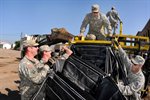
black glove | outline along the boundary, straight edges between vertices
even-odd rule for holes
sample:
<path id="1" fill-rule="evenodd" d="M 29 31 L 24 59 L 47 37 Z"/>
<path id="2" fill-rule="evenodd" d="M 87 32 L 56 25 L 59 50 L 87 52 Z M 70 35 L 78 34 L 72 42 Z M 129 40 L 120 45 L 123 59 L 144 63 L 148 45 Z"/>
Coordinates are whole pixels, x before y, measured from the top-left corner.
<path id="1" fill-rule="evenodd" d="M 121 21 L 119 22 L 123 24 L 123 22 Z"/>
<path id="2" fill-rule="evenodd" d="M 52 79 L 54 78 L 55 73 L 53 69 L 50 69 L 49 72 L 48 76 Z"/>
<path id="3" fill-rule="evenodd" d="M 117 40 L 113 39 L 112 41 L 118 48 L 119 44 Z"/>

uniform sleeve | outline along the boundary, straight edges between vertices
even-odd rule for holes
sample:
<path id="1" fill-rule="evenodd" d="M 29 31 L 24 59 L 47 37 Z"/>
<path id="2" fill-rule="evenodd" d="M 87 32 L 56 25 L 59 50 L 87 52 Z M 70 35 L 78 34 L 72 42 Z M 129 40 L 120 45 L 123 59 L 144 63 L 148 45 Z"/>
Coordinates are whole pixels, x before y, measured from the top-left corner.
<path id="1" fill-rule="evenodd" d="M 109 20 L 108 19 L 105 15 L 102 15 L 103 20 L 103 24 L 106 29 L 107 29 L 107 33 L 110 34 L 112 33 L 112 31 Z"/>
<path id="2" fill-rule="evenodd" d="M 120 90 L 122 94 L 127 96 L 132 95 L 138 92 L 143 88 L 144 82 L 141 82 L 145 80 L 144 79 L 142 79 L 135 82 L 132 82 L 131 84 L 124 86 L 126 85 L 121 84 L 117 84 L 119 88 L 119 90 Z"/>
<path id="3" fill-rule="evenodd" d="M 117 11 L 116 12 L 116 16 L 119 21 L 121 21 L 119 15 Z"/>
<path id="4" fill-rule="evenodd" d="M 110 12 L 108 12 L 107 11 L 106 16 L 109 17 Z"/>
<path id="5" fill-rule="evenodd" d="M 127 69 L 127 71 L 130 71 L 132 65 L 131 61 L 125 51 L 121 48 L 117 49 L 119 50 L 119 54 L 123 62 Z"/>
<path id="6" fill-rule="evenodd" d="M 80 28 L 80 33 L 84 33 L 89 22 L 89 19 L 87 14 L 84 19 Z"/>
<path id="7" fill-rule="evenodd" d="M 25 77 L 31 81 L 36 84 L 38 84 L 42 83 L 46 76 L 48 72 L 48 71 L 47 67 L 49 66 L 39 63 L 35 65 L 30 64 L 26 63 L 25 63 L 21 65 L 23 66 L 19 67 L 21 68 L 20 71 Z M 39 70 L 36 68 L 41 68 Z M 44 68 L 41 67 L 42 65 L 43 67 Z"/>
<path id="8" fill-rule="evenodd" d="M 58 59 L 55 64 L 55 71 L 58 72 L 62 72 L 65 62 L 66 59 Z"/>

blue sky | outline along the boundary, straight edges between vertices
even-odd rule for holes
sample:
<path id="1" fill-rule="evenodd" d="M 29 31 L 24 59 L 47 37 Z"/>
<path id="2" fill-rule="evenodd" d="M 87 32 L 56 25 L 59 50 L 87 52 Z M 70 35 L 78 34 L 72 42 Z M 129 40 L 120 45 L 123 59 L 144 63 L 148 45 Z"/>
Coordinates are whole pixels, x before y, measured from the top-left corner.
<path id="1" fill-rule="evenodd" d="M 110 10 L 112 6 L 115 6 L 123 22 L 123 33 L 126 34 L 135 35 L 137 32 L 142 30 L 150 18 L 150 0 L 0 0 L 0 40 L 1 40 L 13 43 L 15 41 L 20 39 L 21 32 L 24 34 L 29 34 L 27 35 L 36 34 L 43 34 L 50 33 L 52 28 L 60 28 L 64 27 L 65 28 L 71 33 L 75 35 L 79 34 L 80 26 L 84 17 L 87 13 L 91 12 L 91 5 L 95 4 L 99 4 L 100 5 L 100 9 L 102 13 L 106 13 Z"/>

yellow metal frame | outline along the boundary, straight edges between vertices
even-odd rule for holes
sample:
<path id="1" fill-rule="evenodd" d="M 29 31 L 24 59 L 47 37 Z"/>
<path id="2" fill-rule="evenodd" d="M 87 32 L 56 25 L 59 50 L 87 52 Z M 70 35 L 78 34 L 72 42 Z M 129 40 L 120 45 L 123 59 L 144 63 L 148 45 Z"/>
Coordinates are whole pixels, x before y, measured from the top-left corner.
<path id="1" fill-rule="evenodd" d="M 140 36 L 124 35 L 123 34 L 123 30 L 122 32 L 123 28 L 123 25 L 120 21 L 120 33 L 115 35 L 114 37 L 113 35 L 113 38 L 117 39 L 122 47 L 123 48 L 129 50 L 133 49 L 132 50 L 148 51 L 150 47 L 150 42 L 149 37 Z M 77 43 L 83 44 L 81 43 L 86 44 L 106 44 L 111 45 L 112 43 L 112 41 L 102 40 L 85 40 L 85 37 L 81 37 L 75 36 L 73 41 L 71 41 L 71 44 L 79 44 Z M 139 43 L 144 43 L 144 45 L 143 45 Z"/>
<path id="2" fill-rule="evenodd" d="M 118 41 L 121 41 L 119 42 L 122 47 L 122 48 L 127 49 L 131 50 L 129 49 L 135 50 L 148 51 L 150 46 L 149 43 L 149 39 L 148 37 L 138 36 L 126 35 L 122 35 L 118 34 L 120 35 L 115 35 L 115 38 L 118 38 Z M 111 45 L 112 43 L 112 41 L 102 40 L 86 40 L 84 39 L 86 38 L 82 37 L 75 36 L 73 41 L 71 41 L 71 44 L 106 44 Z M 139 43 L 141 42 L 145 44 L 144 45 L 140 45 Z M 137 43 L 135 42 L 136 40 L 137 42 Z M 130 41 L 132 42 L 127 42 Z"/>
<path id="3" fill-rule="evenodd" d="M 101 40 L 85 40 L 85 37 L 81 37 L 75 36 L 73 41 L 71 41 L 71 44 L 79 44 L 77 43 L 86 44 L 111 44 L 111 41 Z"/>
<path id="4" fill-rule="evenodd" d="M 122 47 L 126 49 L 132 49 L 139 50 L 137 49 L 142 50 L 148 51 L 150 46 L 149 43 L 149 38 L 148 37 L 140 36 L 125 35 L 116 35 L 116 38 L 117 36 L 119 41 L 124 40 L 123 42 L 119 42 Z M 132 41 L 133 42 L 128 42 L 128 41 Z"/>
<path id="5" fill-rule="evenodd" d="M 121 21 L 120 24 L 120 35 L 122 35 L 123 30 L 122 32 L 123 28 L 123 25 Z"/>

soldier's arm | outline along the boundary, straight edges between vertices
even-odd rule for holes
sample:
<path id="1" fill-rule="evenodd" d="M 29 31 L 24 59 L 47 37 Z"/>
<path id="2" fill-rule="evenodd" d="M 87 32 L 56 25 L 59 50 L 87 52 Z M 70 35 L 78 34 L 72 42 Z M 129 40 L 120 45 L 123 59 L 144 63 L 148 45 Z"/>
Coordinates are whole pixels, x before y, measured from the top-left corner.
<path id="1" fill-rule="evenodd" d="M 103 24 L 106 29 L 107 29 L 107 32 L 110 36 L 112 33 L 112 29 L 110 23 L 108 19 L 105 15 L 103 15 L 101 16 L 103 20 Z"/>
<path id="2" fill-rule="evenodd" d="M 83 34 L 84 33 L 89 22 L 89 19 L 87 14 L 84 19 L 80 28 L 80 33 Z"/>
<path id="3" fill-rule="evenodd" d="M 106 13 L 106 16 L 109 17 L 110 13 L 110 11 Z"/>
<path id="4" fill-rule="evenodd" d="M 121 59 L 124 65 L 126 66 L 127 70 L 127 71 L 131 71 L 131 69 L 132 63 L 127 54 L 122 48 L 120 44 L 119 44 L 117 40 L 113 39 L 112 38 L 112 43 L 117 46 L 118 50 L 119 56 Z"/>
<path id="5" fill-rule="evenodd" d="M 122 22 L 120 18 L 118 13 L 117 12 L 116 16 L 119 21 Z"/>
<path id="6" fill-rule="evenodd" d="M 57 59 L 55 64 L 56 68 L 55 66 L 56 70 L 55 68 L 56 72 L 59 71 L 57 72 L 62 72 L 64 64 L 66 59 L 68 59 L 68 57 L 72 55 L 73 52 L 71 52 L 73 51 L 68 48 L 69 47 L 63 46 L 64 51 L 65 49 L 65 54 L 62 55 L 61 59 Z"/>
<path id="7" fill-rule="evenodd" d="M 23 67 L 22 72 L 26 77 L 27 78 L 31 81 L 36 84 L 38 84 L 42 83 L 44 79 L 45 79 L 48 72 L 49 71 L 48 66 L 40 63 L 39 63 L 34 66 L 30 64 L 23 64 L 22 67 L 22 69 Z M 42 68 L 40 70 L 36 69 L 40 67 L 38 66 L 43 66 L 39 68 Z"/>
<path id="8" fill-rule="evenodd" d="M 32 70 L 30 71 L 29 72 L 30 80 L 34 82 L 35 83 L 39 84 L 43 82 L 43 81 L 46 77 L 47 73 L 51 70 L 49 70 L 49 66 L 48 65 L 40 64 L 38 65 L 43 66 L 43 68 L 37 72 L 35 74 Z"/>
<path id="9" fill-rule="evenodd" d="M 117 84 L 119 89 L 123 95 L 130 96 L 128 95 L 133 95 L 133 94 L 138 92 L 143 88 L 144 82 L 144 78 L 143 78 L 139 76 L 137 76 L 138 80 L 134 82 L 133 82 L 130 84 L 125 86 L 121 84 Z"/>
<path id="10" fill-rule="evenodd" d="M 117 11 L 115 11 L 115 15 L 117 19 L 121 22 L 122 22 L 119 15 Z"/>
<path id="11" fill-rule="evenodd" d="M 127 69 L 127 71 L 130 71 L 131 69 L 132 63 L 125 51 L 124 51 L 120 45 L 118 47 L 119 54 L 123 62 Z"/>

